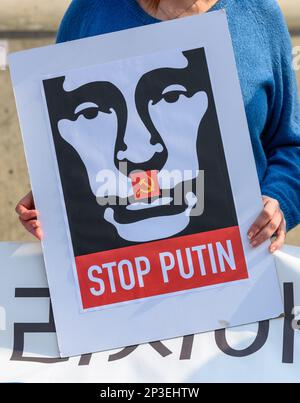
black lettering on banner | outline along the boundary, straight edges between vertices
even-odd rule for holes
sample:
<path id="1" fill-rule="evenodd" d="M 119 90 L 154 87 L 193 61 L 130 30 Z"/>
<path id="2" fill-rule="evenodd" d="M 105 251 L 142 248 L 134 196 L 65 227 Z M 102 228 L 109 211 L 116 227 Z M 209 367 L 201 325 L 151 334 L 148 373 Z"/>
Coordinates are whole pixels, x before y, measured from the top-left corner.
<path id="1" fill-rule="evenodd" d="M 268 321 L 259 322 L 258 332 L 256 337 L 254 341 L 250 346 L 245 349 L 241 350 L 237 350 L 229 346 L 226 337 L 226 329 L 218 330 L 215 333 L 215 337 L 216 343 L 219 349 L 227 355 L 240 358 L 248 356 L 253 354 L 259 351 L 265 344 L 268 338 L 270 325 Z"/>
<path id="2" fill-rule="evenodd" d="M 184 336 L 183 340 L 182 345 L 180 356 L 180 360 L 187 360 L 191 359 L 192 350 L 194 341 L 194 335 L 187 335 L 189 336 Z"/>
<path id="3" fill-rule="evenodd" d="M 91 352 L 90 354 L 86 354 L 81 356 L 78 366 L 88 366 L 90 363 L 92 356 Z"/>
<path id="4" fill-rule="evenodd" d="M 134 346 L 129 346 L 116 353 L 110 355 L 108 359 L 109 362 L 119 360 L 127 357 L 128 356 L 137 349 L 139 345 L 132 345 Z M 155 341 L 157 342 L 152 342 L 148 344 L 163 357 L 163 358 L 173 353 L 172 352 L 172 351 L 167 348 L 161 341 Z"/>
<path id="5" fill-rule="evenodd" d="M 55 363 L 68 361 L 68 358 L 50 358 L 28 357 L 23 357 L 24 349 L 25 333 L 56 333 L 51 301 L 50 300 L 49 315 L 49 319 L 48 323 L 14 323 L 14 341 L 13 352 L 11 358 L 12 361 L 24 361 L 42 363 Z M 284 311 L 285 313 L 283 335 L 283 347 L 282 362 L 285 364 L 293 364 L 294 360 L 294 332 L 293 323 L 295 322 L 294 307 L 294 287 L 293 283 L 284 283 Z M 237 350 L 228 345 L 226 334 L 226 329 L 219 330 L 215 332 L 215 340 L 218 348 L 224 353 L 232 357 L 242 358 L 253 354 L 259 351 L 266 343 L 269 335 L 270 325 L 269 321 L 259 322 L 257 335 L 253 343 L 248 347 L 242 350 Z M 15 293 L 15 298 L 50 298 L 49 288 L 16 288 Z M 180 360 L 187 360 L 191 359 L 194 340 L 194 335 L 183 336 L 183 338 L 180 355 Z M 139 345 L 127 346 L 117 353 L 109 354 L 108 361 L 111 362 L 123 359 L 127 357 L 137 349 Z M 173 353 L 160 341 L 148 343 L 163 358 L 168 356 Z M 85 354 L 80 357 L 79 366 L 89 366 L 93 354 Z"/>
<path id="6" fill-rule="evenodd" d="M 293 364 L 294 360 L 294 335 L 293 322 L 295 318 L 293 313 L 294 307 L 294 288 L 293 283 L 284 283 L 284 308 L 285 316 L 284 320 L 283 339 L 283 349 L 282 362 L 285 364 Z"/>
<path id="7" fill-rule="evenodd" d="M 14 340 L 13 351 L 10 361 L 20 361 L 42 363 L 48 364 L 68 361 L 68 358 L 52 358 L 30 357 L 23 357 L 24 349 L 25 333 L 56 333 L 56 331 L 51 301 L 50 299 L 49 314 L 49 323 L 14 323 Z M 50 298 L 49 288 L 15 288 L 15 298 Z M 81 355 L 79 366 L 89 365 L 92 355 L 92 354 Z"/>
<path id="8" fill-rule="evenodd" d="M 120 360 L 127 357 L 128 356 L 134 351 L 137 349 L 138 345 L 134 345 L 132 346 L 128 346 L 124 348 L 120 351 L 116 353 L 109 355 L 108 360 L 110 362 Z"/>
<path id="9" fill-rule="evenodd" d="M 172 354 L 172 351 L 167 348 L 161 341 L 155 341 L 157 342 L 153 342 L 149 343 L 152 348 L 160 354 L 163 358 Z"/>
<path id="10" fill-rule="evenodd" d="M 56 332 L 52 308 L 51 302 L 50 300 L 49 317 L 49 323 L 14 323 L 14 340 L 13 353 L 11 357 L 11 361 L 23 361 L 41 363 L 55 363 L 69 360 L 68 359 L 54 358 L 28 357 L 23 356 L 24 349 L 25 333 L 54 333 Z M 15 288 L 15 298 L 50 298 L 49 289 L 47 288 Z"/>

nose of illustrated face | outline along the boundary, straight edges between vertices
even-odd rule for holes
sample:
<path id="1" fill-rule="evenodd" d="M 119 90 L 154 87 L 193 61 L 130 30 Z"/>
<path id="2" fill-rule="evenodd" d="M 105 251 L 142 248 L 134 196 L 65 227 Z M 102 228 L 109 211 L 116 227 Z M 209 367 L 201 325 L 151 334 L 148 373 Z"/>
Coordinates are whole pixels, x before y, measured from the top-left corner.
<path id="1" fill-rule="evenodd" d="M 126 160 L 131 162 L 134 164 L 139 164 L 143 163 L 152 159 L 155 154 L 163 152 L 163 148 L 162 144 L 158 143 L 152 145 L 148 140 L 148 145 L 145 141 L 145 144 L 137 144 L 127 147 L 125 151 L 120 150 L 117 154 L 118 161 L 122 161 Z"/>
<path id="2" fill-rule="evenodd" d="M 136 170 L 140 171 L 157 170 L 161 170 L 167 159 L 167 151 L 163 141 L 159 134 L 154 129 L 149 131 L 136 111 L 134 114 L 128 114 L 128 120 L 124 137 L 116 146 L 116 152 L 115 156 L 117 168 L 122 171 L 126 168 L 127 175 Z"/>

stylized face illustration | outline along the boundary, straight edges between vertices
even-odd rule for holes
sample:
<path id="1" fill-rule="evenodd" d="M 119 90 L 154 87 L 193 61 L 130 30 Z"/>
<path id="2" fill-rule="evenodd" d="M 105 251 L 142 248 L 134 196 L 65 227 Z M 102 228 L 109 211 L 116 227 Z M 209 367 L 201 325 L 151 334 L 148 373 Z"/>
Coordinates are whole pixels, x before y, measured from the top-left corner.
<path id="1" fill-rule="evenodd" d="M 117 62 L 82 71 L 71 72 L 61 80 L 62 89 L 61 94 L 65 99 L 67 113 L 62 115 L 57 124 L 60 136 L 76 150 L 86 168 L 91 189 L 103 209 L 104 219 L 115 227 L 120 237 L 131 242 L 144 242 L 173 236 L 186 228 L 190 220 L 190 213 L 197 203 L 197 195 L 191 190 L 184 192 L 182 205 L 174 205 L 174 195 L 178 186 L 182 186 L 183 182 L 193 182 L 197 177 L 199 170 L 197 143 L 200 124 L 208 108 L 208 97 L 202 86 L 201 71 L 199 67 L 199 49 L 186 52 L 172 52 L 162 55 L 154 55 Z M 134 197 L 133 174 L 143 177 L 146 172 L 155 172 L 156 180 L 149 185 L 160 188 L 156 198 L 137 201 Z M 140 191 L 146 191 L 142 186 Z"/>

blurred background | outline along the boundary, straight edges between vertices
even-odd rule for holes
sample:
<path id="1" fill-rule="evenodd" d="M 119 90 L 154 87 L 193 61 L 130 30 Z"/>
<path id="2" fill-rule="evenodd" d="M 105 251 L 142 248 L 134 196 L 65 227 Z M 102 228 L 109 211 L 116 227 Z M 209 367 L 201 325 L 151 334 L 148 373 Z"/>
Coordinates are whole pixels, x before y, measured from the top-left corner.
<path id="1" fill-rule="evenodd" d="M 50 44 L 54 42 L 57 29 L 60 21 L 66 9 L 70 3 L 70 0 L 0 0 L 0 190 L 0 241 L 30 241 L 34 240 L 19 224 L 14 208 L 17 202 L 30 188 L 28 174 L 23 149 L 9 73 L 7 66 L 7 53 Z M 279 0 L 278 2 L 282 8 L 287 20 L 292 38 L 293 46 L 300 46 L 300 0 Z M 300 226 L 288 234 L 287 243 L 300 246 Z M 298 82 L 300 90 L 300 68 L 297 73 Z"/>

